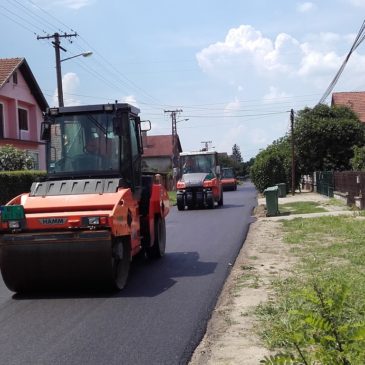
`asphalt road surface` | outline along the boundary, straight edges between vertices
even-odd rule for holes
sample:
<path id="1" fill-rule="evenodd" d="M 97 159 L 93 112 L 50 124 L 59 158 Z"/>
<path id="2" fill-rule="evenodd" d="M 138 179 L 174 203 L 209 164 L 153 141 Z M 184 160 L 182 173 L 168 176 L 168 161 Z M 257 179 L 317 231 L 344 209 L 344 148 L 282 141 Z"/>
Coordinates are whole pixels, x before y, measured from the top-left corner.
<path id="1" fill-rule="evenodd" d="M 256 193 L 252 184 L 246 183 L 235 191 L 224 193 L 224 206 L 210 210 L 196 210 L 180 212 L 174 206 L 167 220 L 167 252 L 163 259 L 151 262 L 138 262 L 133 264 L 127 288 L 119 294 L 81 292 L 61 293 L 42 293 L 27 297 L 16 295 L 8 290 L 0 279 L 0 364 L 38 364 L 78 364 L 134 364 L 163 365 L 186 364 L 204 334 L 208 320 L 230 269 L 242 245 L 250 223 L 252 210 L 256 203 Z"/>

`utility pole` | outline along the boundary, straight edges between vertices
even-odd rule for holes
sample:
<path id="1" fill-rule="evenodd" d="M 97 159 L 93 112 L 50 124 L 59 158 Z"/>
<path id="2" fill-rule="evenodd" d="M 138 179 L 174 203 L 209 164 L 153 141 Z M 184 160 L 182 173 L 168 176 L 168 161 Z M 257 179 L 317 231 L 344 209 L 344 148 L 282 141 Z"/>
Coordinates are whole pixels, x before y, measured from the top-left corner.
<path id="1" fill-rule="evenodd" d="M 291 167 L 292 183 L 292 187 L 291 188 L 293 197 L 295 194 L 295 154 L 294 143 L 295 145 L 294 136 L 294 111 L 292 108 L 290 112 L 291 132 L 291 152 L 292 162 Z"/>
<path id="2" fill-rule="evenodd" d="M 53 38 L 52 44 L 54 45 L 55 51 L 56 65 L 57 83 L 58 97 L 59 107 L 63 107 L 64 105 L 63 94 L 62 81 L 61 66 L 60 49 L 64 51 L 65 52 L 67 52 L 67 50 L 61 46 L 60 38 L 65 38 L 76 37 L 78 33 L 66 34 L 68 33 L 62 34 L 57 33 L 57 32 L 52 35 L 44 36 L 37 36 L 37 40 L 44 39 L 49 39 Z"/>
<path id="3" fill-rule="evenodd" d="M 181 109 L 177 109 L 175 110 L 164 110 L 165 113 L 170 113 L 171 120 L 172 124 L 172 146 L 174 158 L 173 159 L 173 167 L 176 167 L 177 165 L 177 158 L 176 160 L 177 152 L 177 128 L 176 123 L 177 125 L 176 118 L 177 113 L 180 113 L 184 111 Z"/>
<path id="4" fill-rule="evenodd" d="M 211 142 L 213 141 L 202 141 L 200 142 L 206 146 L 201 150 L 204 151 L 208 151 L 209 149 L 209 144 L 213 143 Z"/>

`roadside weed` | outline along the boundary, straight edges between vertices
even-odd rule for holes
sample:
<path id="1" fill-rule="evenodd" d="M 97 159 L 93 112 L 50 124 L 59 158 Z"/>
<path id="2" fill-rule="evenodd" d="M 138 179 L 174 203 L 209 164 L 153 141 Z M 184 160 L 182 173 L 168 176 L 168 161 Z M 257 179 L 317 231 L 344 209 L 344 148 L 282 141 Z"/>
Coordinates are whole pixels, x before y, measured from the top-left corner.
<path id="1" fill-rule="evenodd" d="M 274 356 L 265 357 L 260 363 L 265 364 L 328 364 L 359 365 L 365 363 L 365 225 L 363 221 L 349 217 L 324 217 L 312 219 L 298 219 L 282 222 L 285 233 L 285 241 L 293 246 L 292 252 L 300 259 L 291 278 L 275 281 L 272 285 L 275 295 L 269 302 L 260 305 L 256 311 L 260 324 L 260 335 L 270 349 L 277 352 Z"/>

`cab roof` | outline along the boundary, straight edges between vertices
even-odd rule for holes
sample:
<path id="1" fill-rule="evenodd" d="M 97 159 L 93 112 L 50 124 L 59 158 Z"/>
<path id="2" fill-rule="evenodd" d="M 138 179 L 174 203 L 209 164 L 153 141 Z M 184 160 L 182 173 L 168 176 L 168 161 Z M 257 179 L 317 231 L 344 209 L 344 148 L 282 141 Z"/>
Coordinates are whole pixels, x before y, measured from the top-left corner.
<path id="1" fill-rule="evenodd" d="M 215 151 L 195 151 L 191 152 L 181 152 L 180 155 L 181 156 L 199 155 L 206 155 L 219 154 Z"/>
<path id="2" fill-rule="evenodd" d="M 62 114 L 77 113 L 92 112 L 105 111 L 109 112 L 114 111 L 118 109 L 126 109 L 137 116 L 140 112 L 140 110 L 132 105 L 125 103 L 115 103 L 113 104 L 104 104 L 90 105 L 70 106 L 50 108 L 47 109 L 47 114 Z"/>

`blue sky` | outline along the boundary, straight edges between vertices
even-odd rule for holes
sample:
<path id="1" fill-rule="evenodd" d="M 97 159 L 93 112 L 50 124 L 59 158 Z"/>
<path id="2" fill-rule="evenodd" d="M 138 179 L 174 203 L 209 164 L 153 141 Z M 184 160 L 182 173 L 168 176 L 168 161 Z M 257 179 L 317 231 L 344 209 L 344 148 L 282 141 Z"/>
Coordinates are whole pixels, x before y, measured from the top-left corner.
<path id="1" fill-rule="evenodd" d="M 65 104 L 93 104 L 118 101 L 127 101 L 141 108 L 141 117 L 152 122 L 151 134 L 171 134 L 171 118 L 164 110 L 182 109 L 177 126 L 182 146 L 184 151 L 201 149 L 203 141 L 212 141 L 212 145 L 217 151 L 231 153 L 233 144 L 239 145 L 244 161 L 252 157 L 274 140 L 285 135 L 289 126 L 289 109 L 300 110 L 306 106 L 313 107 L 319 100 L 344 60 L 365 17 L 365 0 L 319 0 L 315 1 L 271 0 L 246 1 L 242 0 L 129 1 L 103 0 L 0 0 L 0 58 L 25 57 L 50 105 L 57 105 L 54 49 L 50 41 L 37 39 L 37 35 L 43 36 L 57 32 L 77 32 L 80 36 L 72 38 L 72 43 L 62 38 L 62 46 L 67 49 L 62 59 L 90 50 L 94 54 L 87 58 L 79 57 L 62 63 L 63 84 Z M 360 45 L 351 58 L 334 91 L 365 91 L 365 43 Z"/>

